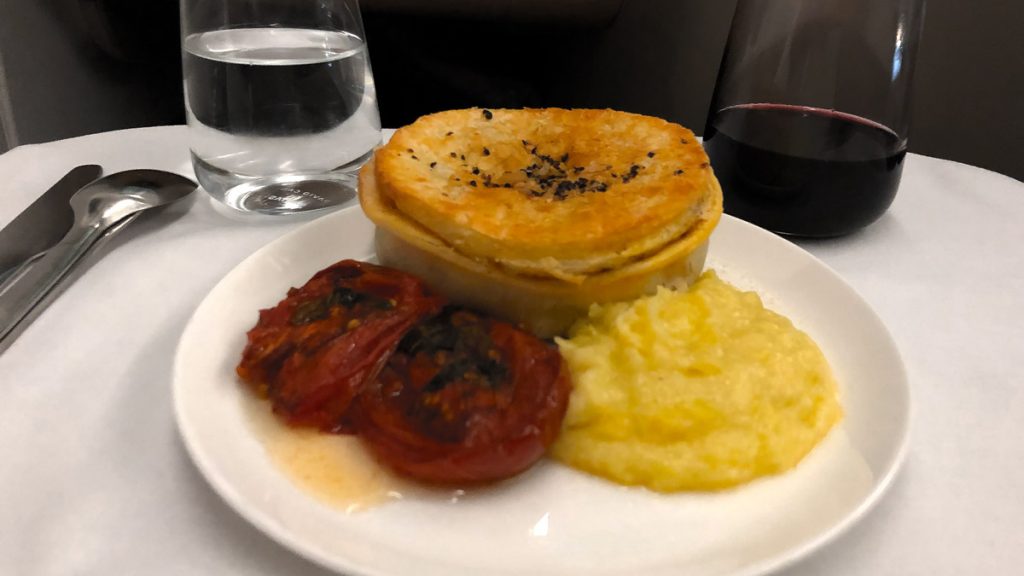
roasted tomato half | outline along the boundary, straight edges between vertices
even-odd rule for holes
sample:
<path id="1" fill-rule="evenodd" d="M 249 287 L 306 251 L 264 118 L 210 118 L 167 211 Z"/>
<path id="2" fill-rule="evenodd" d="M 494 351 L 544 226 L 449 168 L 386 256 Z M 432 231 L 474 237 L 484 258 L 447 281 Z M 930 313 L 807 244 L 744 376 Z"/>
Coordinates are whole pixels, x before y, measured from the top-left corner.
<path id="1" fill-rule="evenodd" d="M 272 401 L 274 411 L 291 425 L 312 426 L 327 431 L 344 431 L 348 430 L 346 414 L 355 396 L 376 374 L 409 329 L 423 318 L 436 314 L 442 307 L 442 300 L 429 294 L 420 280 L 400 271 L 346 259 L 319 272 L 302 287 L 290 289 L 286 298 L 273 308 L 260 311 L 258 323 L 248 334 L 248 342 L 237 370 L 239 376 Z"/>
<path id="2" fill-rule="evenodd" d="M 358 397 L 357 431 L 378 459 L 401 473 L 425 481 L 444 483 L 489 481 L 508 477 L 523 471 L 540 458 L 557 435 L 566 409 L 571 384 L 557 349 L 512 325 L 456 308 L 447 308 L 444 312 L 416 326 L 403 339 L 375 381 Z"/>

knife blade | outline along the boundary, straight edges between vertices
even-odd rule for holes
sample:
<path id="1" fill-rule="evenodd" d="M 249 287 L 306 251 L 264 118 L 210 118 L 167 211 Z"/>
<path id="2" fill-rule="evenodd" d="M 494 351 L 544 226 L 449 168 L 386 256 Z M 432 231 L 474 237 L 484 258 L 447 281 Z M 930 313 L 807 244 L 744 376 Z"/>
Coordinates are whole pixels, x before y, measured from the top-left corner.
<path id="1" fill-rule="evenodd" d="M 0 279 L 18 269 L 29 260 L 44 252 L 59 242 L 70 228 L 75 217 L 69 203 L 70 197 L 78 190 L 102 175 L 102 167 L 97 165 L 81 165 L 71 170 L 37 199 L 0 231 Z"/>

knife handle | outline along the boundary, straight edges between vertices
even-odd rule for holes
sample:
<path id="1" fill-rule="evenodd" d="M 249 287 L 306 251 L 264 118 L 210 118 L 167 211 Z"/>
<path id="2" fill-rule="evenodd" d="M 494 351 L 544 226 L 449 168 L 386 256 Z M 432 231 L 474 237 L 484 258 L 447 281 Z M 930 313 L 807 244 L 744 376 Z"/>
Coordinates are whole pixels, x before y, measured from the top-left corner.
<path id="1" fill-rule="evenodd" d="M 31 314 L 40 311 L 36 309 L 46 298 L 69 274 L 89 250 L 103 235 L 104 229 L 98 223 L 93 226 L 73 227 L 63 239 L 25 272 L 21 277 L 8 284 L 5 291 L 0 294 L 0 351 L 4 350 L 14 338 L 16 329 L 22 321 Z"/>

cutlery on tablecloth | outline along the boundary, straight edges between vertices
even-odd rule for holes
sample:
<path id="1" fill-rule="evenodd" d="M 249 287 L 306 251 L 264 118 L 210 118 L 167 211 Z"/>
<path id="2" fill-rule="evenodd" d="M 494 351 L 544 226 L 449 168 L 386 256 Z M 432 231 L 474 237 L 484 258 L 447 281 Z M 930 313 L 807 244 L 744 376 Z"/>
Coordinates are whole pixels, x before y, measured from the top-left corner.
<path id="1" fill-rule="evenodd" d="M 10 279 L 0 290 L 0 352 L 6 349 L 20 333 L 56 296 L 62 284 L 90 250 L 126 226 L 145 210 L 173 203 L 190 195 L 197 187 L 195 182 L 177 174 L 155 170 L 132 170 L 107 176 L 80 189 L 71 196 L 70 205 L 74 213 L 74 224 L 63 238 L 25 271 Z"/>

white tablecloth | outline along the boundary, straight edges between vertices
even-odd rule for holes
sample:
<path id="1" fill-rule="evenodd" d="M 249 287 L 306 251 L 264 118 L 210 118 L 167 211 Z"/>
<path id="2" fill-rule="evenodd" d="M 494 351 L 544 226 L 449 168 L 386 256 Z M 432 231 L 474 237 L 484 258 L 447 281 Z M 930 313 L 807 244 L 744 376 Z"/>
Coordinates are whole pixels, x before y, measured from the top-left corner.
<path id="1" fill-rule="evenodd" d="M 205 483 L 190 462 L 177 435 L 171 405 L 171 366 L 176 343 L 192 311 L 218 280 L 257 248 L 303 223 L 304 219 L 238 218 L 199 193 L 190 205 L 138 221 L 0 357 L 0 575 L 216 574 L 312 575 L 325 572 L 269 540 L 228 508 Z M 911 449 L 903 471 L 882 503 L 862 522 L 832 544 L 784 573 L 790 575 L 1011 575 L 1024 569 L 1024 184 L 979 168 L 910 154 L 899 194 L 887 215 L 864 231 L 842 239 L 800 243 L 835 269 L 869 301 L 893 333 L 909 370 L 914 402 Z M 183 127 L 160 127 L 108 133 L 12 150 L 0 157 L 0 227 L 6 224 L 68 169 L 82 163 L 101 163 L 108 173 L 129 168 L 163 168 L 191 176 Z"/>

